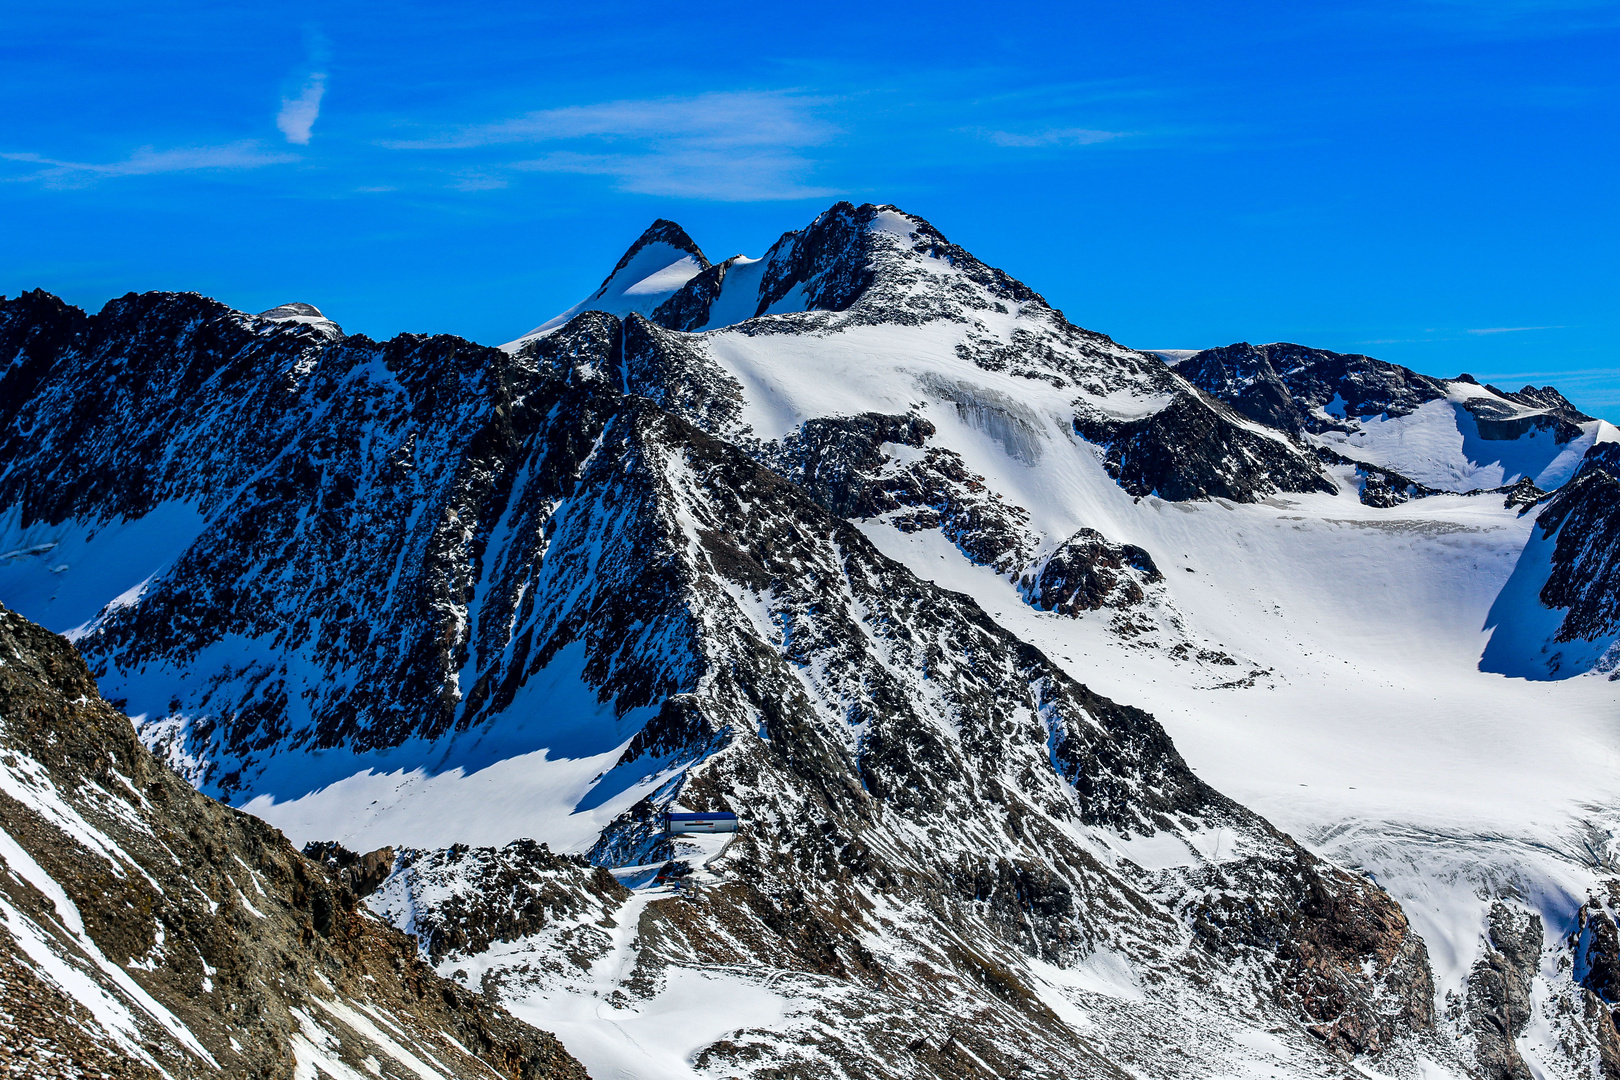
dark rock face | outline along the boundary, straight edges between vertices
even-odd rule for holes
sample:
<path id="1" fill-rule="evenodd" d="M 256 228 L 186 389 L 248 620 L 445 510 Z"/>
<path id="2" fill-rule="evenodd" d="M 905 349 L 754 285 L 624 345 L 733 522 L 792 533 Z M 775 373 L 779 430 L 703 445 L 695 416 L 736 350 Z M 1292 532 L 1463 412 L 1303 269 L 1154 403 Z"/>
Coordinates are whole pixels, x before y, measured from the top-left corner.
<path id="1" fill-rule="evenodd" d="M 887 460 L 881 448 L 886 442 L 921 449 L 935 432 L 933 423 L 914 415 L 887 415 L 871 413 L 852 417 L 817 418 L 805 422 L 799 430 L 789 434 L 772 456 L 778 472 L 794 481 L 830 512 L 842 517 L 874 517 L 905 505 L 881 483 L 880 476 Z"/>
<path id="2" fill-rule="evenodd" d="M 678 291 L 654 310 L 651 317 L 656 324 L 675 331 L 693 331 L 707 323 L 714 303 L 720 296 L 727 274 L 735 264 L 737 256 L 709 266 L 691 279 Z"/>
<path id="3" fill-rule="evenodd" d="M 1594 1068 L 1590 1071 L 1606 1080 L 1620 1080 L 1620 1031 L 1616 1027 L 1616 1009 L 1620 1002 L 1620 935 L 1613 912 L 1616 901 L 1620 901 L 1620 882 L 1610 879 L 1577 911 L 1576 928 L 1566 941 L 1576 1001 L 1568 1002 L 1561 1011 L 1576 1020 L 1577 1036 Z"/>
<path id="4" fill-rule="evenodd" d="M 883 518 L 905 532 L 939 528 L 973 563 L 994 567 L 1000 573 L 1013 574 L 1031 558 L 1039 539 L 1027 527 L 1028 512 L 1009 503 L 987 487 L 982 476 L 970 472 L 958 453 L 926 444 L 935 432 L 933 423 L 914 415 L 865 414 L 853 417 L 833 417 L 810 419 L 779 443 L 757 448 L 755 457 L 804 488 L 820 505 L 839 516 L 853 518 Z M 898 460 L 883 452 L 885 443 L 924 451 Z"/>
<path id="5" fill-rule="evenodd" d="M 683 335 L 673 333 L 635 314 L 623 323 L 623 355 L 620 385 L 625 393 L 643 397 L 711 432 L 729 432 L 738 428 L 743 399 L 741 385 Z"/>
<path id="6" fill-rule="evenodd" d="M 450 955 L 480 954 L 494 944 L 534 936 L 559 921 L 586 913 L 593 915 L 619 907 L 631 894 L 610 873 L 579 856 L 556 855 L 545 845 L 521 839 L 498 849 L 455 845 L 441 851 L 404 850 L 390 871 L 394 875 L 383 895 L 372 898 L 371 906 L 396 921 L 409 924 L 422 953 L 435 964 Z M 430 905 L 421 898 L 430 890 L 436 898 Z"/>
<path id="7" fill-rule="evenodd" d="M 284 425 L 290 394 L 263 370 L 278 363 L 292 369 L 300 358 L 326 348 L 327 337 L 299 324 L 278 324 L 268 335 L 253 332 L 248 318 L 194 294 L 132 294 L 111 302 L 95 317 L 31 294 L 0 304 L 0 351 L 27 358 L 0 374 L 0 408 L 28 409 L 33 423 L 8 425 L 0 440 L 0 452 L 9 466 L 4 483 L 6 503 L 20 507 L 24 521 L 56 520 L 90 508 L 126 517 L 143 516 L 168 484 L 185 484 L 195 462 L 164 453 L 166 419 L 177 402 L 229 399 L 233 407 L 219 415 L 219 441 L 241 460 L 239 475 L 251 474 L 267 465 L 267 444 Z M 244 400 L 244 384 L 263 385 L 265 393 L 255 401 Z"/>
<path id="8" fill-rule="evenodd" d="M 1470 398 L 1462 403 L 1462 407 L 1473 417 L 1480 438 L 1487 441 L 1510 441 L 1520 439 L 1534 431 L 1551 430 L 1557 443 L 1566 443 L 1580 436 L 1583 430 L 1558 409 L 1526 414 L 1513 405 L 1484 398 Z"/>
<path id="9" fill-rule="evenodd" d="M 866 297 L 876 283 L 885 297 L 914 278 L 902 263 L 884 257 L 886 249 L 875 240 L 874 224 L 881 215 L 900 215 L 893 206 L 839 202 L 804 229 L 785 234 L 765 255 L 765 266 L 751 313 L 757 317 L 798 289 L 804 311 L 844 312 Z M 942 259 L 1001 301 L 1044 303 L 1035 292 L 999 270 L 988 267 L 917 218 L 908 220 L 908 242 L 913 255 Z M 705 328 L 714 302 L 733 263 L 729 260 L 698 275 L 654 313 L 654 321 L 674 330 Z M 904 305 L 879 303 L 876 296 L 866 306 L 871 317 L 917 319 Z"/>
<path id="10" fill-rule="evenodd" d="M 1411 929 L 1399 905 L 1370 882 L 1343 872 L 1290 874 L 1285 863 L 1242 860 L 1196 871 L 1184 910 L 1201 940 L 1217 954 L 1250 959 L 1272 972 L 1274 993 L 1308 1018 L 1310 1032 L 1343 1060 L 1382 1051 L 1407 1031 L 1426 1029 L 1433 1024 L 1434 989 L 1425 944 Z M 1377 977 L 1367 981 L 1353 957 L 1373 957 Z M 1308 867 L 1311 857 L 1296 847 L 1300 869 Z M 1259 903 L 1245 901 L 1245 896 L 1264 897 Z"/>
<path id="11" fill-rule="evenodd" d="M 142 748 L 127 720 L 102 701 L 86 667 L 65 640 L 0 609 L 0 762 L 29 794 L 22 800 L 0 793 L 0 827 L 34 865 L 10 855 L 0 886 L 7 933 L 0 936 L 0 1009 L 23 1022 L 0 1025 L 0 1059 L 36 1075 L 51 1074 L 50 1054 L 118 1076 L 291 1076 L 298 1062 L 332 1059 L 358 1071 L 369 1057 L 380 1076 L 408 1077 L 411 1055 L 454 1077 L 584 1078 L 584 1070 L 551 1038 L 436 975 L 416 958 L 412 942 L 358 908 L 345 883 L 298 854 L 276 830 L 197 793 Z M 42 946 L 96 989 L 64 993 L 60 975 L 42 976 L 38 958 Z M 362 1011 L 386 1020 L 390 1037 L 354 1018 Z M 112 1005 L 92 1014 L 84 1003 L 99 994 Z"/>
<path id="12" fill-rule="evenodd" d="M 1358 462 L 1356 472 L 1362 479 L 1360 501 L 1365 505 L 1377 507 L 1390 507 L 1408 502 L 1412 499 L 1443 494 L 1438 490 L 1418 483 L 1392 470 Z"/>
<path id="13" fill-rule="evenodd" d="M 1154 495 L 1172 502 L 1217 497 L 1247 503 L 1279 491 L 1307 492 L 1337 490 L 1311 456 L 1280 441 L 1252 432 L 1222 416 L 1220 408 L 1189 394 L 1145 418 L 1117 423 L 1094 415 L 1076 415 L 1075 433 L 1106 448 L 1103 465 L 1128 493 L 1138 496 Z"/>
<path id="14" fill-rule="evenodd" d="M 1594 897 L 1581 907 L 1577 917 L 1578 925 L 1574 944 L 1576 981 L 1611 1007 L 1620 1006 L 1620 931 L 1608 905 Z M 1615 893 L 1620 891 L 1611 882 L 1610 899 L 1615 899 Z"/>
<path id="15" fill-rule="evenodd" d="M 841 202 L 817 218 L 807 229 L 785 235 L 768 254 L 769 266 L 761 287 L 761 312 L 796 288 L 802 288 L 811 310 L 844 311 L 862 296 L 873 280 L 872 221 L 884 212 L 898 213 L 894 207 L 867 204 L 858 208 Z M 908 230 L 913 252 L 927 257 L 942 258 L 976 284 L 986 287 L 996 299 L 1017 302 L 1041 300 L 1035 292 L 1004 273 L 984 265 L 923 222 L 914 220 Z"/>
<path id="16" fill-rule="evenodd" d="M 1544 409 L 1570 424 L 1583 424 L 1596 419 L 1580 411 L 1553 386 L 1536 387 L 1527 385 L 1517 392 L 1505 391 L 1487 383 L 1485 388 L 1498 395 L 1528 407 Z"/>
<path id="17" fill-rule="evenodd" d="M 203 719 L 181 737 L 211 763 L 191 778 L 225 794 L 252 782 L 242 766 L 294 746 L 389 747 L 414 734 L 431 738 L 509 701 L 530 667 L 540 667 L 572 639 L 565 615 L 544 638 L 521 620 L 515 650 L 505 635 L 525 594 L 526 573 L 561 526 L 550 512 L 569 493 L 607 418 L 596 404 L 609 385 L 596 375 L 622 356 L 617 321 L 586 314 L 535 353 L 516 358 L 451 339 L 403 338 L 381 346 L 360 336 L 311 351 L 322 340 L 293 325 L 258 332 L 219 306 L 192 296 L 115 301 L 103 315 L 83 321 L 56 363 L 56 382 L 33 401 L 41 432 L 0 480 L 4 498 L 29 520 L 138 518 L 161 503 L 192 502 L 211 525 L 137 606 L 111 613 L 82 645 L 105 676 L 160 658 L 180 675 L 158 712 L 196 711 Z M 266 645 L 246 669 L 194 671 L 188 667 L 211 643 L 234 634 Z M 459 631 L 465 602 L 481 571 L 507 579 L 476 624 Z M 669 680 L 632 662 L 623 673 L 626 708 Z M 187 437 L 184 455 L 162 446 L 175 430 L 166 419 L 190 410 L 210 418 Z M 617 555 L 643 581 L 659 574 L 656 541 Z M 476 563 L 503 514 L 526 540 Z M 480 673 L 464 690 L 454 680 L 470 648 Z M 497 625 L 503 638 L 492 654 L 476 651 Z M 579 601 L 607 605 L 612 585 Z M 624 620 L 648 615 L 614 602 Z"/>
<path id="18" fill-rule="evenodd" d="M 372 894 L 393 871 L 396 858 L 394 849 L 386 847 L 362 855 L 351 851 L 334 841 L 307 843 L 301 851 L 305 857 L 324 866 L 360 900 Z"/>
<path id="19" fill-rule="evenodd" d="M 1547 607 L 1567 611 L 1554 639 L 1559 642 L 1600 639 L 1620 631 L 1620 444 L 1606 442 L 1589 451 L 1576 475 L 1547 500 L 1536 523 L 1545 537 L 1556 537 L 1551 572 L 1539 596 Z"/>
<path id="20" fill-rule="evenodd" d="M 1161 582 L 1163 578 L 1148 552 L 1137 546 L 1111 543 L 1095 530 L 1083 529 L 1064 542 L 1021 581 L 1021 591 L 1028 602 L 1039 609 L 1073 615 L 1085 611 L 1132 606 L 1143 602 L 1146 596 L 1143 585 Z"/>
<path id="21" fill-rule="evenodd" d="M 1487 949 L 1472 971 L 1468 980 L 1467 1012 L 1477 1040 L 1476 1058 L 1489 1080 L 1531 1080 L 1532 1073 L 1513 1042 L 1523 1032 L 1532 1014 L 1531 983 L 1538 969 L 1543 941 L 1543 925 L 1538 915 L 1514 910 L 1499 902 L 1490 909 Z"/>
<path id="22" fill-rule="evenodd" d="M 1406 368 L 1357 354 L 1338 354 L 1287 343 L 1254 346 L 1245 342 L 1201 352 L 1173 365 L 1180 374 L 1247 417 L 1290 433 L 1326 431 L 1333 423 L 1316 414 L 1336 400 L 1342 402 L 1341 416 L 1406 415 L 1426 402 L 1447 397 L 1444 383 Z"/>
<path id="23" fill-rule="evenodd" d="M 1359 501 L 1364 505 L 1386 508 L 1405 503 L 1415 498 L 1425 498 L 1446 493 L 1415 481 L 1393 470 L 1347 457 L 1325 446 L 1316 446 L 1314 452 L 1319 459 L 1330 464 L 1353 466 L 1357 476 L 1361 481 Z M 1512 490 L 1522 496 L 1526 489 L 1517 484 Z M 1529 484 L 1529 488 L 1539 491 L 1529 480 L 1521 480 L 1520 485 Z"/>
<path id="24" fill-rule="evenodd" d="M 1548 494 L 1526 476 L 1505 489 L 1504 508 L 1511 509 L 1515 507 L 1524 508 L 1542 501 Z"/>
<path id="25" fill-rule="evenodd" d="M 1260 423 L 1293 434 L 1310 429 L 1311 421 L 1308 410 L 1297 403 L 1272 361 L 1271 353 L 1275 347 L 1238 344 L 1203 351 L 1176 364 L 1175 369 L 1193 384 L 1228 404 L 1241 414 Z"/>
<path id="26" fill-rule="evenodd" d="M 1294 435 L 1335 430 L 1341 424 L 1334 418 L 1407 415 L 1425 403 L 1447 398 L 1446 383 L 1403 367 L 1357 354 L 1338 354 L 1288 343 L 1258 345 L 1239 343 L 1198 353 L 1173 365 L 1183 377 L 1251 419 Z M 1528 387 L 1514 394 L 1488 385 L 1483 388 L 1507 401 L 1471 396 L 1460 407 L 1472 415 L 1482 440 L 1516 440 L 1535 430 L 1550 430 L 1559 444 L 1581 436 L 1580 424 L 1591 422 L 1552 387 Z M 1465 375 L 1458 382 L 1475 382 Z"/>

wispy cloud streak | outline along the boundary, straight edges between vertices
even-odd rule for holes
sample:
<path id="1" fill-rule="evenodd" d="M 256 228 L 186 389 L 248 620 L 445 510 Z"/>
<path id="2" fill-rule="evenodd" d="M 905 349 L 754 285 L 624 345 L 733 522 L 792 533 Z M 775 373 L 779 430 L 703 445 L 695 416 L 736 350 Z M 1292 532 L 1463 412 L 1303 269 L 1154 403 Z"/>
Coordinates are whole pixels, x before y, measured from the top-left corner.
<path id="1" fill-rule="evenodd" d="M 122 160 L 101 163 L 64 160 L 27 152 L 0 152 L 0 159 L 38 167 L 23 175 L 6 178 L 13 181 L 35 181 L 61 187 L 82 186 L 97 179 L 207 170 L 234 170 L 253 169 L 300 160 L 296 154 L 266 150 L 258 141 L 242 141 L 224 145 L 174 148 L 161 151 L 150 146 L 139 148 Z"/>
<path id="2" fill-rule="evenodd" d="M 511 175 L 526 172 L 568 173 L 610 177 L 620 191 L 723 201 L 750 201 L 824 197 L 837 191 L 808 182 L 818 163 L 803 151 L 829 142 L 838 131 L 816 114 L 825 101 L 787 92 L 738 91 L 709 93 L 691 97 L 616 101 L 538 111 L 495 122 L 457 127 L 437 134 L 384 143 L 394 149 L 416 151 L 464 151 L 495 147 L 556 146 L 538 155 L 486 165 L 456 184 L 467 191 L 503 186 Z"/>
<path id="3" fill-rule="evenodd" d="M 509 120 L 461 127 L 440 135 L 385 144 L 400 149 L 453 149 L 517 143 L 535 143 L 574 139 L 631 139 L 676 140 L 715 149 L 766 146 L 812 146 L 826 141 L 835 130 L 809 115 L 809 110 L 822 101 L 782 92 L 710 92 L 693 97 L 617 101 L 531 112 Z"/>
<path id="4" fill-rule="evenodd" d="M 276 125 L 289 143 L 297 145 L 309 145 L 313 126 L 318 117 L 326 83 L 326 72 L 315 72 L 308 76 L 299 95 L 294 98 L 283 97 L 281 107 L 276 119 Z"/>
<path id="5" fill-rule="evenodd" d="M 983 130 L 982 137 L 999 146 L 1024 148 L 1076 146 L 1092 145 L 1126 137 L 1131 133 L 1127 132 L 1071 127 L 1050 129 L 1031 133 L 1024 133 L 1001 130 Z"/>

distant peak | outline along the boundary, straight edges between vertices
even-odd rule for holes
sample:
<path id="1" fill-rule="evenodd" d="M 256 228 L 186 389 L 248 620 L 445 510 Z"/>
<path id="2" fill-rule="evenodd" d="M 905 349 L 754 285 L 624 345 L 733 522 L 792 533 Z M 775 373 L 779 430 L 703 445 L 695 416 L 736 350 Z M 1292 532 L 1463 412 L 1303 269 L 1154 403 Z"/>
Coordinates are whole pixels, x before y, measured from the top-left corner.
<path id="1" fill-rule="evenodd" d="M 297 323 L 311 326 L 332 337 L 340 337 L 344 335 L 339 325 L 329 319 L 314 305 L 302 302 L 288 302 L 262 312 L 256 317 L 271 321 Z"/>
<path id="2" fill-rule="evenodd" d="M 599 288 L 596 295 L 600 296 L 607 290 L 617 275 L 632 263 L 636 256 L 649 246 L 656 244 L 664 244 L 690 255 L 698 265 L 699 270 L 708 269 L 711 264 L 698 245 L 678 223 L 667 219 L 659 218 L 654 221 L 626 251 Z"/>
<path id="3" fill-rule="evenodd" d="M 280 305 L 260 313 L 258 317 L 275 320 L 309 317 L 320 319 L 325 319 L 323 313 L 315 306 L 307 303 L 293 302 Z"/>
<path id="4" fill-rule="evenodd" d="M 625 252 L 610 273 L 590 296 L 502 347 L 514 351 L 530 340 L 559 328 L 583 311 L 596 309 L 623 319 L 632 313 L 647 316 L 696 276 L 710 270 L 713 266 L 695 242 L 678 223 L 661 218 L 654 221 Z"/>

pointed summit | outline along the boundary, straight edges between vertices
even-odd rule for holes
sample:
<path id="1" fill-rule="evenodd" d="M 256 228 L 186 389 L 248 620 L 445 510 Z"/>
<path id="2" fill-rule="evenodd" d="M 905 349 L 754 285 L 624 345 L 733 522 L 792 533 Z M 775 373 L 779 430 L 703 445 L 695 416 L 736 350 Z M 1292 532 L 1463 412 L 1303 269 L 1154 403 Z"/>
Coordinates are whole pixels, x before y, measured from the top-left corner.
<path id="1" fill-rule="evenodd" d="M 634 274 L 636 268 L 631 264 L 659 263 L 660 267 L 670 265 L 663 262 L 663 247 L 695 260 L 696 271 L 707 269 L 711 264 L 696 243 L 677 222 L 660 218 L 655 220 L 627 250 L 591 299 L 603 298 L 614 284 L 614 279 L 627 270 Z M 647 258 L 637 258 L 645 254 Z"/>
<path id="2" fill-rule="evenodd" d="M 628 249 L 602 284 L 591 296 L 535 328 L 507 347 L 514 347 L 561 326 L 584 310 L 600 310 L 622 317 L 634 312 L 647 315 L 711 265 L 699 247 L 679 224 L 662 218 L 655 220 Z"/>
<path id="3" fill-rule="evenodd" d="M 857 318 L 874 321 L 940 318 L 960 321 L 967 306 L 993 309 L 997 305 L 1033 303 L 1045 311 L 1048 305 L 1033 290 L 954 245 L 924 219 L 887 204 L 854 205 L 841 200 L 805 227 L 785 234 L 759 259 L 737 256 L 699 273 L 652 315 L 652 321 L 678 331 L 715 330 L 761 316 L 815 311 L 844 312 L 861 305 Z"/>

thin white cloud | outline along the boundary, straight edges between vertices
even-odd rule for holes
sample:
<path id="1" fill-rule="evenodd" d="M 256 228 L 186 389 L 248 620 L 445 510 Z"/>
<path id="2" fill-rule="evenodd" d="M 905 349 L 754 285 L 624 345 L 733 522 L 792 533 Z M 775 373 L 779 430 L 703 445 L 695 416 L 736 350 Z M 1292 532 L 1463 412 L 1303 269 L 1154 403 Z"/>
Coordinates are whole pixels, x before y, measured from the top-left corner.
<path id="1" fill-rule="evenodd" d="M 225 145 L 175 148 L 160 151 L 150 146 L 138 148 L 126 158 L 111 162 L 81 162 L 52 158 L 32 153 L 0 152 L 0 159 L 35 166 L 34 170 L 23 175 L 6 178 L 15 181 L 38 181 L 50 186 L 66 187 L 80 186 L 101 178 L 136 176 L 192 171 L 253 169 L 300 160 L 296 154 L 267 150 L 258 141 L 241 141 Z"/>
<path id="2" fill-rule="evenodd" d="M 1556 329 L 1560 329 L 1564 326 L 1537 326 L 1503 327 L 1468 329 L 1464 332 L 1473 335 L 1487 335 Z"/>
<path id="3" fill-rule="evenodd" d="M 825 142 L 836 130 L 815 118 L 810 111 L 822 101 L 784 92 L 737 91 L 708 93 L 692 97 L 616 101 L 538 111 L 494 123 L 465 126 L 424 139 L 396 141 L 386 144 L 399 149 L 456 149 L 515 143 L 539 143 L 578 139 L 643 139 L 680 142 L 714 149 L 768 146 L 810 146 Z"/>
<path id="4" fill-rule="evenodd" d="M 563 151 L 509 164 L 512 170 L 608 176 L 614 179 L 619 190 L 633 193 L 737 202 L 818 198 L 839 194 L 835 189 L 804 184 L 795 179 L 813 170 L 814 162 L 795 154 L 760 152 L 744 154 L 698 149 L 682 149 L 648 154 L 587 154 Z"/>
<path id="5" fill-rule="evenodd" d="M 297 98 L 283 97 L 280 111 L 276 119 L 276 125 L 290 144 L 307 145 L 310 141 L 313 126 L 318 117 L 325 90 L 326 72 L 314 72 L 308 76 Z"/>
<path id="6" fill-rule="evenodd" d="M 397 140 L 385 144 L 395 149 L 418 151 L 463 151 L 510 146 L 558 146 L 541 154 L 504 162 L 481 162 L 476 171 L 460 173 L 453 185 L 467 191 L 503 186 L 502 174 L 541 172 L 611 177 L 619 191 L 733 202 L 824 197 L 837 191 L 808 182 L 818 163 L 803 151 L 830 141 L 838 131 L 816 114 L 825 101 L 788 92 L 737 91 L 708 93 L 691 97 L 615 101 L 531 112 L 498 122 L 463 126 L 420 138 Z"/>
<path id="7" fill-rule="evenodd" d="M 1004 147 L 1051 147 L 1091 145 L 1126 137 L 1131 133 L 1073 127 L 1051 129 L 1030 133 L 1023 133 L 1000 130 L 985 130 L 980 133 L 991 142 Z"/>

